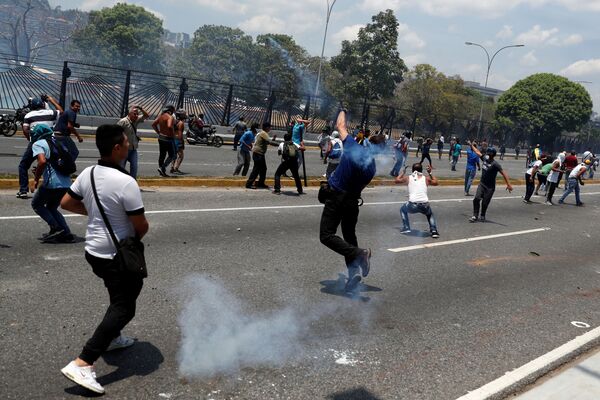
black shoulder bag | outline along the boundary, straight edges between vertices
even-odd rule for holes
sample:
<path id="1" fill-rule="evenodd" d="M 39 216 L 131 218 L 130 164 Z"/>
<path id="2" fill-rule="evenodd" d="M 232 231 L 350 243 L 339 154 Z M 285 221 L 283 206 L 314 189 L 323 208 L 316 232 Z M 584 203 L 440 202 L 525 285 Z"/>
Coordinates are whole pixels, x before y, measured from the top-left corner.
<path id="1" fill-rule="evenodd" d="M 96 203 L 104 222 L 115 245 L 117 251 L 114 260 L 122 272 L 136 275 L 143 278 L 147 278 L 147 271 L 144 253 L 144 244 L 136 237 L 129 237 L 124 239 L 119 242 L 111 226 L 104 209 L 99 199 L 96 188 L 94 176 L 94 172 L 95 166 L 91 171 L 91 183 Z"/>

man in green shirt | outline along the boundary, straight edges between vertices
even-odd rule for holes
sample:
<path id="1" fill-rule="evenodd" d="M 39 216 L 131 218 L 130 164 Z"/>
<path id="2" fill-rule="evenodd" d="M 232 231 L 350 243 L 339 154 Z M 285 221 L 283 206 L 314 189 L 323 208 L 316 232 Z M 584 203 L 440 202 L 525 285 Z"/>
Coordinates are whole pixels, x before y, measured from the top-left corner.
<path id="1" fill-rule="evenodd" d="M 278 144 L 275 140 L 276 136 L 271 139 L 268 134 L 271 130 L 271 123 L 265 122 L 262 126 L 262 131 L 256 136 L 254 145 L 252 149 L 253 168 L 245 186 L 248 189 L 270 189 L 265 183 L 267 168 L 266 159 L 265 157 L 267 149 L 269 145 L 278 146 Z M 254 187 L 253 184 L 258 176 L 258 181 Z"/>

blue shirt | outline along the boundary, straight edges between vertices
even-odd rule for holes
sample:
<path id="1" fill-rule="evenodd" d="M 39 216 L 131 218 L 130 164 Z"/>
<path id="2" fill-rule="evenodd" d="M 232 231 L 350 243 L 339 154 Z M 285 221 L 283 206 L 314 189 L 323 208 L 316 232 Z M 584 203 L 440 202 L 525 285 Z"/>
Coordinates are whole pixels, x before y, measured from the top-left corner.
<path id="1" fill-rule="evenodd" d="M 470 171 L 475 170 L 477 166 L 477 164 L 480 160 L 479 156 L 469 147 L 466 151 L 467 153 L 467 164 L 466 169 Z"/>
<path id="2" fill-rule="evenodd" d="M 52 166 L 50 162 L 51 153 L 50 148 L 46 140 L 42 139 L 35 142 L 32 146 L 33 157 L 36 157 L 40 154 L 44 154 L 47 160 L 47 163 L 43 175 L 43 186 L 48 189 L 69 188 L 72 182 L 70 176 L 59 174 Z"/>
<path id="3" fill-rule="evenodd" d="M 377 146 L 368 147 L 364 147 L 358 144 L 349 134 L 343 142 L 344 146 L 344 150 L 338 167 L 330 177 L 328 181 L 329 185 L 335 190 L 347 192 L 358 196 L 366 186 L 370 183 L 376 172 L 376 163 L 371 149 Z"/>
<path id="4" fill-rule="evenodd" d="M 252 131 L 248 129 L 240 138 L 240 142 L 241 146 L 240 147 L 240 151 L 245 152 L 250 152 L 250 149 L 244 145 L 246 145 L 252 147 L 252 145 L 254 141 L 254 135 Z"/>
<path id="5" fill-rule="evenodd" d="M 292 139 L 293 143 L 299 146 L 301 144 L 305 128 L 305 127 L 304 123 L 296 123 L 293 128 L 292 133 Z"/>
<path id="6" fill-rule="evenodd" d="M 77 115 L 73 110 L 69 109 L 60 115 L 59 119 L 54 127 L 54 130 L 59 132 L 63 135 L 67 136 L 71 134 L 68 128 L 68 122 L 76 123 Z"/>

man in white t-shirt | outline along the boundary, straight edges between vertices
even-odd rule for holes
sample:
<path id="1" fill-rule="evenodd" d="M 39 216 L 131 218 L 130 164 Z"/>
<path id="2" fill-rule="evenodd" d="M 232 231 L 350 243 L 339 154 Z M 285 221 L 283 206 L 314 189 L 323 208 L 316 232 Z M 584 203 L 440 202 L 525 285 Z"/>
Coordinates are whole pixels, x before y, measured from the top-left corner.
<path id="1" fill-rule="evenodd" d="M 409 201 L 404 204 L 401 208 L 401 212 L 403 223 L 402 233 L 409 233 L 411 232 L 408 214 L 413 214 L 418 213 L 426 215 L 430 228 L 431 238 L 439 238 L 435 218 L 431 209 L 428 198 L 428 186 L 438 186 L 437 178 L 432 175 L 432 169 L 430 164 L 427 168 L 427 177 L 422 173 L 423 167 L 421 163 L 415 163 L 412 167 L 412 174 L 406 177 L 406 167 L 402 174 L 395 179 L 396 184 L 407 184 L 409 193 Z"/>
<path id="2" fill-rule="evenodd" d="M 67 378 L 88 389 L 97 393 L 104 393 L 104 388 L 95 380 L 94 362 L 105 352 L 134 345 L 134 339 L 121 335 L 121 331 L 135 315 L 136 300 L 143 286 L 142 276 L 122 271 L 114 260 L 116 249 L 96 203 L 91 183 L 91 174 L 93 174 L 98 196 L 118 241 L 135 236 L 141 239 L 148 231 L 148 223 L 144 214 L 144 207 L 137 182 L 121 166 L 123 160 L 128 156 L 129 145 L 127 137 L 120 125 L 103 125 L 98 128 L 96 134 L 96 142 L 101 158 L 96 166 L 86 168 L 77 178 L 61 202 L 62 208 L 75 213 L 88 216 L 88 224 L 86 233 L 85 256 L 93 271 L 98 277 L 102 278 L 109 293 L 110 304 L 104 317 L 91 338 L 87 342 L 79 356 L 65 367 L 61 371 Z"/>
<path id="3" fill-rule="evenodd" d="M 526 192 L 522 202 L 527 203 L 525 204 L 531 203 L 530 199 L 535 191 L 535 177 L 537 173 L 541 167 L 543 163 L 541 159 L 535 161 L 531 166 L 531 167 L 527 169 L 525 176 L 526 188 Z"/>
<path id="4" fill-rule="evenodd" d="M 568 177 L 568 183 L 567 190 L 563 194 L 558 203 L 560 204 L 564 204 L 564 201 L 568 195 L 574 191 L 576 199 L 576 206 L 583 206 L 583 202 L 581 202 L 580 197 L 580 185 L 583 185 L 582 177 L 591 164 L 591 160 L 585 160 L 585 161 L 576 166 L 570 173 Z"/>
<path id="5" fill-rule="evenodd" d="M 29 142 L 27 147 L 22 157 L 18 167 L 19 177 L 19 191 L 15 196 L 22 199 L 28 198 L 28 192 L 29 180 L 28 171 L 35 159 L 32 152 L 32 143 L 30 139 L 30 133 L 38 124 L 44 124 L 51 128 L 53 128 L 64 109 L 59 104 L 52 96 L 43 97 L 54 106 L 55 110 L 50 109 L 45 101 L 40 98 L 31 99 L 30 108 L 32 110 L 25 115 L 23 123 L 23 133 L 25 137 Z"/>

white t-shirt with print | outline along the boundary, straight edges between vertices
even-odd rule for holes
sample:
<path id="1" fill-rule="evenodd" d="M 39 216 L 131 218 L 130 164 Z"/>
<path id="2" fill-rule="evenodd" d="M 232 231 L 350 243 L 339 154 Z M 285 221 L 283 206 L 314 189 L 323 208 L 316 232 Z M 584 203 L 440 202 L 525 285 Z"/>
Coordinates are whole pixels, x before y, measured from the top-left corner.
<path id="1" fill-rule="evenodd" d="M 129 215 L 138 215 L 143 214 L 144 208 L 139 187 L 135 179 L 113 167 L 95 165 L 94 175 L 98 196 L 116 236 L 119 241 L 128 237 L 134 237 L 135 233 L 133 225 L 129 219 Z M 69 190 L 71 196 L 83 202 L 88 213 L 88 221 L 85 250 L 93 256 L 106 259 L 113 259 L 116 253 L 116 248 L 106 227 L 95 201 L 91 183 L 91 172 L 93 167 L 87 167 L 78 177 Z"/>

